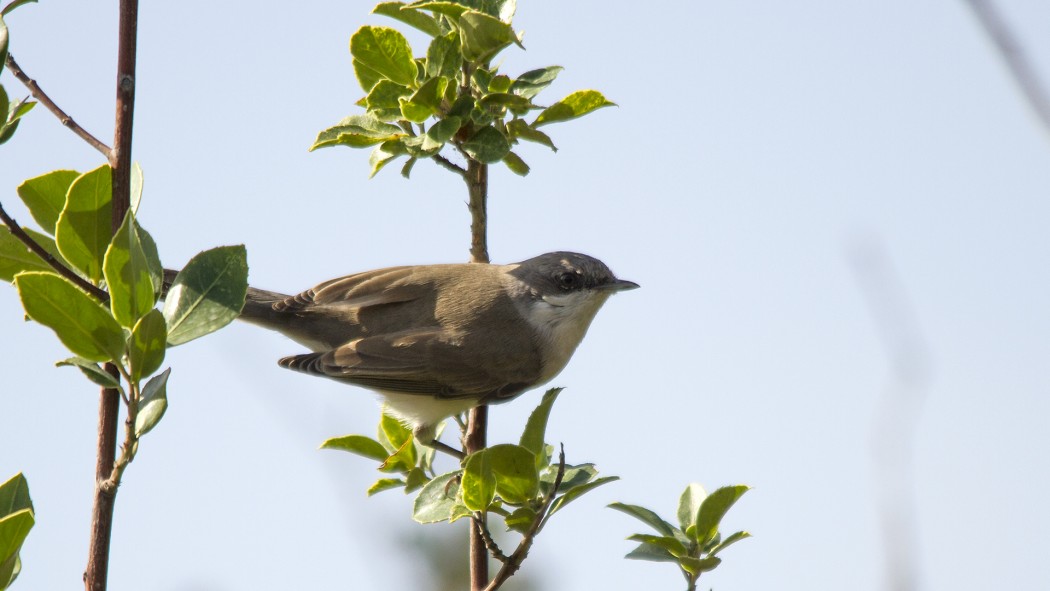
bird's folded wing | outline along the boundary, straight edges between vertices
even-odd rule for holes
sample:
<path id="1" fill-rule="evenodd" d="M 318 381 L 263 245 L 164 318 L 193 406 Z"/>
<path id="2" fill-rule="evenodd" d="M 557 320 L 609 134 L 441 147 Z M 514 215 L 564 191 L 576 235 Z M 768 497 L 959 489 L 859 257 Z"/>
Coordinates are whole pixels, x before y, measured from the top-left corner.
<path id="1" fill-rule="evenodd" d="M 372 389 L 447 398 L 470 397 L 506 398 L 516 395 L 536 380 L 536 369 L 522 367 L 512 358 L 498 365 L 482 370 L 477 363 L 465 356 L 456 341 L 440 330 L 425 330 L 373 336 L 357 339 L 330 351 L 287 357 L 278 361 L 282 367 L 339 380 Z"/>

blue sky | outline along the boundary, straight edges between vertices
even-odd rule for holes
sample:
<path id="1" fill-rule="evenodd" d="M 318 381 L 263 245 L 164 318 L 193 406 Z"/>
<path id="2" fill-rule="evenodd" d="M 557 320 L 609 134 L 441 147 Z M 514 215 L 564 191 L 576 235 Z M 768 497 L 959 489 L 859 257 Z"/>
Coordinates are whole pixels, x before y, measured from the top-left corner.
<path id="1" fill-rule="evenodd" d="M 592 254 L 643 288 L 615 297 L 602 310 L 569 367 L 551 384 L 567 387 L 555 408 L 548 436 L 564 444 L 570 462 L 590 461 L 623 480 L 598 490 L 551 520 L 523 568 L 547 589 L 679 589 L 683 582 L 671 566 L 622 560 L 637 522 L 603 507 L 612 500 L 642 504 L 670 516 L 686 483 L 753 485 L 724 524 L 756 536 L 726 551 L 724 564 L 701 584 L 720 589 L 884 589 L 888 548 L 907 547 L 907 537 L 883 541 L 883 495 L 904 483 L 916 501 L 909 521 L 919 582 L 927 589 L 1047 589 L 1048 527 L 1045 418 L 1050 415 L 1050 231 L 1050 140 L 963 2 L 656 2 L 625 8 L 607 3 L 520 3 L 516 20 L 527 49 L 504 52 L 507 73 L 556 64 L 567 68 L 544 97 L 553 100 L 581 88 L 597 88 L 620 105 L 550 129 L 559 153 L 532 144 L 519 152 L 533 168 L 527 179 L 494 170 L 491 187 L 490 248 L 493 260 L 504 263 L 561 248 Z M 359 94 L 346 49 L 350 34 L 363 24 L 392 24 L 368 13 L 371 2 L 142 3 L 134 155 L 146 173 L 141 222 L 154 235 L 166 266 L 180 266 L 198 251 L 220 244 L 247 244 L 253 285 L 292 293 L 341 274 L 389 265 L 466 261 L 469 221 L 459 180 L 423 162 L 405 182 L 393 167 L 368 181 L 366 152 L 339 148 L 306 153 L 317 131 L 352 113 Z M 274 360 L 300 351 L 296 344 L 248 325 L 170 351 L 169 412 L 145 441 L 118 494 L 110 588 L 185 591 L 414 588 L 422 573 L 397 558 L 405 536 L 440 533 L 409 522 L 410 501 L 395 491 L 367 500 L 363 491 L 377 475 L 363 459 L 315 448 L 329 436 L 373 431 L 379 409 L 368 392 L 279 369 Z M 24 548 L 20 590 L 77 586 L 86 559 L 97 392 L 73 370 L 52 368 L 65 354 L 49 330 L 25 322 L 13 287 L 0 290 L 4 416 L 0 437 L 0 476 L 26 472 L 39 519 Z M 7 19 L 17 60 L 77 121 L 108 142 L 112 130 L 116 6 L 53 0 L 21 8 Z M 0 199 L 17 220 L 29 221 L 13 190 L 22 180 L 56 168 L 93 169 L 102 159 L 39 107 L 0 151 Z M 883 289 L 900 300 L 928 368 L 928 380 L 902 391 L 868 296 Z M 999 3 L 1043 78 L 1050 79 L 1050 5 L 1016 0 Z M 494 410 L 490 441 L 513 441 L 539 396 L 535 392 Z M 904 482 L 877 460 L 911 438 Z M 878 422 L 888 396 L 910 401 L 891 408 L 909 420 Z M 24 92 L 9 73 L 1 81 L 14 97 Z M 857 267 L 866 255 L 882 266 Z"/>

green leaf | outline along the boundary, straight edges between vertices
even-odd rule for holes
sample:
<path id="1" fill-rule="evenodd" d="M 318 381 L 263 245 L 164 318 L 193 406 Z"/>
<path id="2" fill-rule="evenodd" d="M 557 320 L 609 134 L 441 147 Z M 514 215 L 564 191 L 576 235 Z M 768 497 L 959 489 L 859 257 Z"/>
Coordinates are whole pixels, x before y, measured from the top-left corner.
<path id="1" fill-rule="evenodd" d="M 539 143 L 548 147 L 557 153 L 557 149 L 549 136 L 542 132 L 533 128 L 521 119 L 512 119 L 507 125 L 510 136 L 512 140 L 523 139 L 532 142 Z"/>
<path id="2" fill-rule="evenodd" d="M 366 25 L 361 27 L 351 38 L 350 49 L 355 62 L 378 74 L 380 78 L 388 79 L 404 86 L 415 86 L 417 71 L 410 46 L 406 38 L 396 29 Z M 362 87 L 367 91 L 372 90 L 362 83 Z"/>
<path id="3" fill-rule="evenodd" d="M 410 99 L 412 103 L 428 108 L 431 114 L 439 115 L 442 99 L 449 81 L 447 77 L 440 76 L 429 79 L 421 85 L 417 91 L 412 95 Z"/>
<path id="4" fill-rule="evenodd" d="M 571 502 L 588 492 L 598 487 L 613 481 L 619 480 L 619 476 L 610 476 L 596 479 L 596 480 L 582 484 L 569 488 L 560 496 L 553 501 L 549 515 L 552 515 Z"/>
<path id="5" fill-rule="evenodd" d="M 352 147 L 365 147 L 397 139 L 405 134 L 401 128 L 381 121 L 372 114 L 352 115 L 340 121 L 337 125 L 320 132 L 310 150 L 337 145 L 346 145 Z"/>
<path id="6" fill-rule="evenodd" d="M 129 194 L 130 210 L 137 215 L 144 186 L 144 178 L 142 168 L 138 162 L 133 162 L 131 168 L 130 175 Z"/>
<path id="7" fill-rule="evenodd" d="M 718 532 L 719 524 L 726 513 L 733 505 L 749 488 L 746 484 L 719 488 L 705 498 L 700 506 L 696 522 L 696 534 L 695 538 L 701 546 L 713 539 Z"/>
<path id="8" fill-rule="evenodd" d="M 508 75 L 500 74 L 493 77 L 490 81 L 486 90 L 490 93 L 507 93 L 511 87 L 512 81 Z"/>
<path id="9" fill-rule="evenodd" d="M 397 120 L 401 115 L 399 99 L 413 95 L 412 91 L 407 87 L 388 80 L 380 80 L 372 89 L 364 100 L 370 114 L 382 121 Z"/>
<path id="10" fill-rule="evenodd" d="M 490 109 L 494 109 L 507 108 L 519 112 L 526 112 L 527 110 L 537 108 L 530 100 L 515 94 L 507 93 L 491 93 L 484 96 L 480 99 L 479 104 L 484 107 Z"/>
<path id="11" fill-rule="evenodd" d="M 135 221 L 133 212 L 129 210 L 106 252 L 103 265 L 103 270 L 110 296 L 110 306 L 114 316 L 123 326 L 131 328 L 148 312 L 154 309 L 162 280 L 163 270 L 153 240 Z"/>
<path id="12" fill-rule="evenodd" d="M 77 357 L 73 357 L 56 363 L 58 367 L 64 366 L 75 367 L 81 371 L 90 381 L 105 388 L 115 389 L 123 392 L 123 388 L 117 378 L 105 371 L 96 363 L 87 359 Z"/>
<path id="13" fill-rule="evenodd" d="M 112 237 L 112 195 L 111 170 L 108 165 L 103 165 L 76 178 L 69 187 L 65 204 L 56 224 L 55 236 L 59 251 L 69 263 L 96 284 L 101 280 L 103 259 Z"/>
<path id="14" fill-rule="evenodd" d="M 432 112 L 429 107 L 415 103 L 409 100 L 402 98 L 399 105 L 401 114 L 403 119 L 416 123 L 420 123 L 429 118 Z"/>
<path id="15" fill-rule="evenodd" d="M 36 3 L 38 0 L 14 0 L 5 6 L 1 14 L 5 16 L 10 13 L 15 9 L 23 5 L 30 3 Z M 0 63 L 4 63 L 1 60 Z"/>
<path id="16" fill-rule="evenodd" d="M 373 8 L 372 13 L 384 15 L 409 25 L 433 37 L 443 34 L 445 30 L 438 20 L 415 9 L 408 8 L 405 2 L 382 2 Z"/>
<path id="17" fill-rule="evenodd" d="M 452 514 L 459 488 L 458 481 L 462 473 L 461 469 L 435 477 L 424 485 L 414 501 L 413 510 L 413 519 L 420 523 L 434 523 L 449 520 Z"/>
<path id="18" fill-rule="evenodd" d="M 677 559 L 682 569 L 695 576 L 703 572 L 711 571 L 721 563 L 721 559 L 716 557 L 697 558 L 689 556 L 682 556 Z"/>
<path id="19" fill-rule="evenodd" d="M 4 11 L 0 16 L 0 71 L 2 71 L 8 54 L 9 42 L 9 32 L 2 16 L 8 11 Z M 3 93 L 3 102 L 1 106 L 5 107 L 0 112 L 6 112 L 7 108 L 7 99 L 6 92 L 2 90 L 2 86 L 0 86 L 0 93 Z"/>
<path id="20" fill-rule="evenodd" d="M 404 486 L 405 484 L 404 480 L 397 478 L 383 478 L 385 479 L 380 479 L 371 485 L 367 491 L 367 496 L 372 496 L 380 492 Z"/>
<path id="21" fill-rule="evenodd" d="M 472 511 L 481 511 L 486 510 L 495 498 L 497 482 L 490 459 L 489 449 L 484 449 L 468 456 L 461 483 L 463 504 Z"/>
<path id="22" fill-rule="evenodd" d="M 563 388 L 551 388 L 545 392 L 540 402 L 530 415 L 520 439 L 520 445 L 538 456 L 542 456 L 544 452 L 545 432 L 552 407 Z"/>
<path id="23" fill-rule="evenodd" d="M 75 354 L 93 361 L 105 361 L 118 360 L 122 357 L 124 349 L 124 337 L 120 326 L 100 303 L 65 279 L 52 273 L 40 272 L 26 272 L 14 277 L 26 313 L 34 320 L 52 329 L 65 346 Z"/>
<path id="24" fill-rule="evenodd" d="M 0 518 L 0 562 L 5 561 L 19 551 L 25 539 L 35 523 L 33 509 L 24 509 Z"/>
<path id="25" fill-rule="evenodd" d="M 749 533 L 745 531 L 739 531 L 732 534 L 710 549 L 709 554 L 713 556 L 725 549 L 727 547 L 741 540 L 751 537 Z"/>
<path id="26" fill-rule="evenodd" d="M 10 557 L 6 561 L 0 562 L 0 589 L 6 589 L 12 585 L 20 573 L 21 569 L 21 562 L 18 552 Z"/>
<path id="27" fill-rule="evenodd" d="M 163 312 L 168 328 L 168 344 L 174 347 L 220 329 L 238 317 L 245 301 L 248 269 L 244 245 L 215 248 L 198 254 L 177 275 L 167 295 Z"/>
<path id="28" fill-rule="evenodd" d="M 627 540 L 640 542 L 663 548 L 677 558 L 688 554 L 688 549 L 678 540 L 672 536 L 660 536 L 648 534 L 633 534 L 627 538 Z"/>
<path id="29" fill-rule="evenodd" d="M 683 531 L 687 530 L 691 526 L 695 526 L 697 517 L 701 504 L 707 495 L 702 486 L 696 483 L 691 483 L 686 488 L 681 495 L 678 507 L 677 514 L 680 526 Z"/>
<path id="30" fill-rule="evenodd" d="M 503 162 L 511 171 L 520 176 L 525 176 L 529 174 L 530 168 L 518 155 L 513 152 L 508 152 L 508 154 L 504 157 Z"/>
<path id="31" fill-rule="evenodd" d="M 455 31 L 445 35 L 434 38 L 428 46 L 425 69 L 426 76 L 430 78 L 441 76 L 453 78 L 460 72 L 463 60 L 460 51 L 459 35 Z"/>
<path id="32" fill-rule="evenodd" d="M 600 108 L 610 106 L 617 106 L 612 102 L 608 101 L 600 92 L 593 90 L 581 90 L 573 93 L 542 111 L 532 125 L 534 127 L 569 120 L 580 117 Z"/>
<path id="33" fill-rule="evenodd" d="M 488 461 L 496 478 L 496 492 L 506 502 L 512 504 L 522 504 L 537 496 L 539 489 L 539 481 L 536 465 L 536 457 L 534 453 L 524 447 L 508 444 L 498 444 L 487 449 Z"/>
<path id="34" fill-rule="evenodd" d="M 74 180 L 80 176 L 79 172 L 71 170 L 57 170 L 23 181 L 17 188 L 18 194 L 34 219 L 43 231 L 50 235 L 54 235 L 57 221 L 65 205 L 68 191 Z"/>
<path id="35" fill-rule="evenodd" d="M 637 547 L 625 556 L 626 559 L 651 561 L 656 562 L 678 562 L 678 559 L 665 549 L 651 544 L 643 543 Z"/>
<path id="36" fill-rule="evenodd" d="M 18 473 L 10 478 L 0 486 L 0 517 L 10 515 L 16 512 L 26 509 L 33 509 L 32 501 L 29 494 L 28 483 L 26 479 L 22 473 Z"/>
<path id="37" fill-rule="evenodd" d="M 417 466 L 418 458 L 417 452 L 414 442 L 414 438 L 411 430 L 390 414 L 383 412 L 380 423 L 380 441 L 391 454 L 384 462 L 380 469 L 386 472 L 394 472 L 407 473 Z"/>
<path id="38" fill-rule="evenodd" d="M 416 467 L 409 471 L 405 479 L 405 495 L 419 489 L 427 483 L 429 479 L 421 468 Z"/>
<path id="39" fill-rule="evenodd" d="M 640 506 L 615 502 L 607 506 L 632 516 L 652 527 L 660 533 L 664 535 L 670 536 L 674 535 L 675 528 L 669 523 L 665 521 L 652 511 Z"/>
<path id="40" fill-rule="evenodd" d="M 6 226 L 0 226 L 0 280 L 10 282 L 16 274 L 26 271 L 44 271 L 51 270 L 51 267 L 19 240 L 12 235 Z"/>
<path id="41" fill-rule="evenodd" d="M 517 43 L 518 39 L 510 25 L 495 17 L 477 11 L 467 11 L 462 14 L 458 21 L 460 35 L 462 55 L 467 61 L 485 64 L 494 56 L 512 43 Z"/>
<path id="42" fill-rule="evenodd" d="M 432 141 L 438 144 L 443 144 L 453 138 L 460 128 L 463 120 L 459 117 L 451 116 L 437 122 L 428 129 L 427 135 Z"/>
<path id="43" fill-rule="evenodd" d="M 166 397 L 166 384 L 171 371 L 170 368 L 150 378 L 142 389 L 139 401 L 138 413 L 135 422 L 135 433 L 140 438 L 154 428 L 164 415 L 168 404 Z"/>
<path id="44" fill-rule="evenodd" d="M 560 487 L 562 491 L 568 490 L 570 488 L 584 484 L 597 476 L 598 472 L 593 463 L 586 463 L 578 465 L 566 465 Z M 548 484 L 552 487 L 557 475 L 558 467 L 556 464 L 552 464 L 545 470 L 541 480 L 543 483 Z"/>
<path id="45" fill-rule="evenodd" d="M 408 150 L 401 141 L 392 140 L 383 143 L 375 147 L 371 153 L 369 159 L 369 163 L 371 170 L 369 178 L 373 178 L 377 173 L 389 163 L 398 157 L 408 154 Z"/>
<path id="46" fill-rule="evenodd" d="M 352 453 L 381 462 L 386 460 L 389 454 L 385 448 L 377 441 L 364 435 L 349 435 L 340 437 L 331 438 L 322 443 L 320 449 L 329 449 L 345 451 Z"/>
<path id="47" fill-rule="evenodd" d="M 150 309 L 134 326 L 128 344 L 128 361 L 130 366 L 132 379 L 137 381 L 144 377 L 152 374 L 159 369 L 165 358 L 167 338 L 167 326 L 162 313 L 156 309 Z"/>
<path id="48" fill-rule="evenodd" d="M 515 509 L 510 515 L 505 518 L 505 523 L 509 531 L 516 531 L 520 533 L 525 533 L 532 525 L 536 518 L 536 511 L 527 506 Z"/>
<path id="49" fill-rule="evenodd" d="M 416 157 L 410 157 L 403 166 L 400 174 L 406 179 L 410 178 L 410 174 L 412 169 L 417 161 Z"/>
<path id="50" fill-rule="evenodd" d="M 510 143 L 502 133 L 493 127 L 487 126 L 478 130 L 474 135 L 461 145 L 462 149 L 473 159 L 483 163 L 492 163 L 501 161 L 510 150 Z"/>
<path id="51" fill-rule="evenodd" d="M 551 84 L 563 69 L 561 66 L 552 66 L 528 71 L 519 76 L 509 87 L 509 92 L 519 95 L 527 99 L 532 99 Z"/>
<path id="52" fill-rule="evenodd" d="M 469 9 L 464 3 L 444 1 L 431 1 L 425 0 L 415 2 L 408 4 L 408 8 L 419 9 L 424 9 L 449 17 L 453 22 L 457 22 L 461 15 Z"/>

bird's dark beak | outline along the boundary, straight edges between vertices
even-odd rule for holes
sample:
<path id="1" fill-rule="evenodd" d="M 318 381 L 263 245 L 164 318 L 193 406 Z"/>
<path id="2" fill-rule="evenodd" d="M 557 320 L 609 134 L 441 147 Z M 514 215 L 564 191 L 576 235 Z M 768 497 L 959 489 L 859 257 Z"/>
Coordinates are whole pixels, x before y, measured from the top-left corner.
<path id="1" fill-rule="evenodd" d="M 618 279 L 614 281 L 601 286 L 600 289 L 613 292 L 617 292 L 631 290 L 640 287 L 638 284 L 631 281 Z"/>

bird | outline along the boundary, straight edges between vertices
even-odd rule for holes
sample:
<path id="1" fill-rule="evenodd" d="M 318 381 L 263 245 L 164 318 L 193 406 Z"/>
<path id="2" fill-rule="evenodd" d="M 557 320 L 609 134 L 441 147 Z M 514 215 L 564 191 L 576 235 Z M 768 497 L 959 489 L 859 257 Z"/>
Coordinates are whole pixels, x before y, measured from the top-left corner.
<path id="1" fill-rule="evenodd" d="M 249 287 L 240 319 L 285 335 L 310 351 L 279 359 L 281 367 L 350 384 L 377 392 L 383 397 L 388 412 L 410 428 L 419 443 L 448 451 L 452 448 L 436 440 L 439 423 L 479 405 L 503 403 L 552 380 L 565 368 L 598 311 L 612 294 L 640 287 L 636 283 L 619 279 L 597 258 L 574 252 L 550 252 L 513 264 L 470 263 L 399 266 L 358 273 L 326 281 L 294 296 Z"/>

